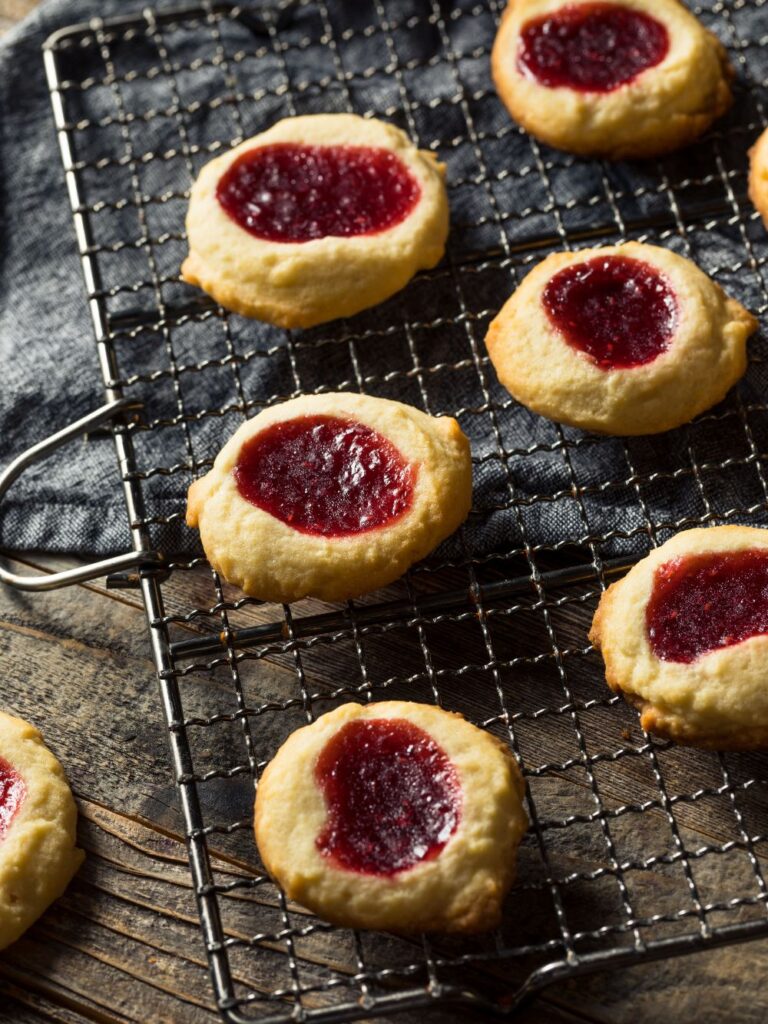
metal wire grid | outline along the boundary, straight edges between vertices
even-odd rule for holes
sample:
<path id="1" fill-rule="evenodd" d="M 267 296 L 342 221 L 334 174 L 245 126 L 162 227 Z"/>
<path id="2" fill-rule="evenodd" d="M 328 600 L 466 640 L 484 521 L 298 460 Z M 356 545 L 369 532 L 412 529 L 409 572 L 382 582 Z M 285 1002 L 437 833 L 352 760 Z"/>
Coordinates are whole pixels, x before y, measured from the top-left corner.
<path id="1" fill-rule="evenodd" d="M 601 666 L 584 639 L 585 625 L 618 556 L 633 556 L 685 526 L 733 520 L 766 523 L 768 504 L 764 344 L 755 344 L 747 381 L 717 409 L 662 439 L 600 439 L 545 422 L 516 406 L 496 383 L 482 344 L 485 327 L 525 268 L 553 249 L 628 238 L 654 241 L 689 255 L 760 315 L 768 309 L 765 236 L 745 199 L 745 150 L 764 125 L 766 3 L 731 0 L 695 10 L 727 43 L 741 74 L 736 109 L 705 142 L 651 167 L 594 166 L 545 149 L 516 129 L 500 108 L 487 76 L 488 53 L 502 3 L 363 0 L 354 6 L 299 0 L 273 8 L 212 5 L 77 26 L 49 39 L 44 55 L 108 399 L 133 398 L 141 410 L 114 428 L 134 548 L 190 551 L 196 541 L 183 535 L 181 494 L 243 417 L 294 394 L 341 389 L 363 390 L 457 416 L 473 443 L 479 500 L 459 541 L 385 592 L 331 610 L 312 601 L 280 609 L 238 596 L 197 557 L 175 556 L 166 579 L 147 571 L 141 579 L 217 1003 L 228 1020 L 351 1019 L 453 1000 L 501 1011 L 555 977 L 768 934 L 768 892 L 761 864 L 768 835 L 762 758 L 682 751 L 638 732 L 635 714 L 601 688 Z M 499 933 L 465 941 L 400 939 L 333 929 L 285 900 L 260 867 L 250 833 L 253 783 L 279 744 L 295 728 L 342 701 L 399 698 L 432 701 L 464 714 L 510 742 L 526 773 L 531 830 L 521 849 L 520 878 Z M 178 282 L 187 188 L 203 162 L 283 115 L 341 109 L 392 119 L 448 163 L 453 221 L 447 260 L 377 311 L 306 333 L 281 332 L 228 315 Z"/>

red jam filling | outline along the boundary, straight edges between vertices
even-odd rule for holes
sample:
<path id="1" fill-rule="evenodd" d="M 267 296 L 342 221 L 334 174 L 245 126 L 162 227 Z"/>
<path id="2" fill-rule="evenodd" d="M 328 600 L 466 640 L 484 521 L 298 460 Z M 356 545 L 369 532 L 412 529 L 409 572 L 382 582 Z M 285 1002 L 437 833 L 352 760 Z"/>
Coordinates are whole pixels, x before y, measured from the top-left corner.
<path id="1" fill-rule="evenodd" d="M 648 636 L 653 653 L 661 660 L 686 663 L 691 663 L 704 654 L 739 643 L 753 636 L 768 633 L 768 550 L 748 550 L 727 552 L 715 552 L 673 559 L 656 569 L 652 594 L 645 611 Z"/>
<path id="2" fill-rule="evenodd" d="M 621 255 L 595 258 L 566 268 L 551 278 L 543 293 L 542 301 L 551 323 L 571 346 L 586 353 L 600 369 L 627 369 L 651 362 L 667 349 L 677 326 L 678 316 L 675 295 L 665 278 L 647 263 Z"/>
<path id="3" fill-rule="evenodd" d="M 237 486 L 242 497 L 300 532 L 331 537 L 339 537 L 359 533 L 387 525 L 405 514 L 412 504 L 416 470 L 385 437 L 359 422 L 328 416 L 317 415 L 301 417 L 273 424 L 243 444 L 234 472 Z"/>
<path id="4" fill-rule="evenodd" d="M 315 146 L 290 143 L 279 143 L 256 148 L 245 152 L 230 166 L 218 182 L 217 197 L 221 206 L 238 225 L 256 237 L 275 242 L 304 242 L 328 236 L 348 237 L 382 232 L 403 221 L 415 206 L 421 193 L 420 186 L 395 154 L 386 149 L 358 146 Z"/>
<path id="5" fill-rule="evenodd" d="M 523 27 L 518 53 L 518 66 L 521 71 L 547 87 L 565 87 L 584 92 L 610 92 L 633 80 L 644 71 L 659 64 L 669 51 L 669 35 L 664 25 L 646 13 L 611 3 L 595 2 L 566 5 L 553 13 L 531 20 Z"/>
<path id="6" fill-rule="evenodd" d="M 317 849 L 346 869 L 362 873 L 388 876 L 437 857 L 457 827 L 460 818 L 461 792 L 457 773 L 446 754 L 425 731 L 403 719 L 369 719 L 348 722 L 323 748 L 315 769 L 315 778 L 324 795 L 328 815 L 326 823 L 316 841 Z"/>
<path id="7" fill-rule="evenodd" d="M 3 840 L 26 794 L 26 788 L 22 779 L 12 766 L 0 757 L 0 841 Z"/>

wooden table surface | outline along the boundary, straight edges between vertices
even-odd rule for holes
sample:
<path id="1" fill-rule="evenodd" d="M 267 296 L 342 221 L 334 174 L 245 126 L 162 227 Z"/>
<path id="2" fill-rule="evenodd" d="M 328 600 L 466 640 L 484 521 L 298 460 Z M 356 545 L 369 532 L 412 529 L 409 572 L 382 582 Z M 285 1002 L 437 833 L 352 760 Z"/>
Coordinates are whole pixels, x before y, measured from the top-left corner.
<path id="1" fill-rule="evenodd" d="M 171 779 L 166 739 L 142 606 L 133 592 L 107 590 L 102 580 L 62 591 L 32 595 L 0 588 L 0 706 L 38 724 L 68 773 L 80 810 L 79 842 L 86 852 L 86 862 L 66 893 L 19 942 L 0 954 L 0 1023 L 106 1024 L 213 1024 L 215 1013 L 187 865 L 182 824 Z M 617 1024 L 652 1024 L 673 1014 L 676 1022 L 764 1022 L 768 1017 L 768 995 L 763 979 L 768 966 L 768 941 L 758 942 L 598 975 L 549 988 L 515 1018 L 520 1024 L 561 1024 L 590 1021 Z M 75 564 L 74 560 L 41 558 L 7 562 L 14 571 Z M 458 1014 L 400 1015 L 401 1022 L 456 1020 Z"/>
<path id="2" fill-rule="evenodd" d="M 219 1019 L 215 1012 L 192 890 L 143 609 L 134 593 L 109 591 L 99 582 L 48 594 L 26 595 L 0 587 L 0 707 L 36 722 L 67 770 L 80 810 L 79 842 L 87 854 L 84 866 L 65 894 L 20 941 L 0 955 L 0 1023 L 201 1024 Z M 672 1017 L 677 1022 L 765 1022 L 768 1018 L 768 990 L 763 982 L 768 965 L 768 940 L 600 975 L 551 987 L 514 1018 L 521 1024 L 563 1024 L 588 1021 L 609 1024 L 647 1024 Z M 35 0 L 0 0 L 0 34 L 35 6 Z M 15 571 L 75 564 L 73 560 L 44 557 L 8 562 Z M 456 1013 L 436 1013 L 427 1018 L 438 1022 L 458 1019 Z M 395 1019 L 416 1023 L 424 1014 L 404 1014 Z M 11 455 L 0 448 L 0 462 Z M 185 585 L 195 589 L 192 573 Z"/>

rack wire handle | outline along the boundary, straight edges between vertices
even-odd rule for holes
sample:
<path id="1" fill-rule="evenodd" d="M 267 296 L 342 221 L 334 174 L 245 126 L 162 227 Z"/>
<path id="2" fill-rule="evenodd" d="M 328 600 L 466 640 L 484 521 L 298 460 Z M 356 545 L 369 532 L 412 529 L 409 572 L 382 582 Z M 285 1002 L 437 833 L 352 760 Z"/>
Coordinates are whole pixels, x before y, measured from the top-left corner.
<path id="1" fill-rule="evenodd" d="M 163 562 L 162 554 L 154 551 L 138 550 L 55 573 L 38 575 L 21 575 L 13 573 L 0 565 L 0 581 L 21 591 L 47 591 L 90 580 L 113 573 L 133 568 L 159 568 Z M 137 402 L 122 398 L 104 405 L 28 449 L 11 462 L 9 466 L 0 474 L 0 502 L 14 482 L 28 466 L 49 454 L 73 438 L 83 435 L 128 410 L 137 408 Z"/>

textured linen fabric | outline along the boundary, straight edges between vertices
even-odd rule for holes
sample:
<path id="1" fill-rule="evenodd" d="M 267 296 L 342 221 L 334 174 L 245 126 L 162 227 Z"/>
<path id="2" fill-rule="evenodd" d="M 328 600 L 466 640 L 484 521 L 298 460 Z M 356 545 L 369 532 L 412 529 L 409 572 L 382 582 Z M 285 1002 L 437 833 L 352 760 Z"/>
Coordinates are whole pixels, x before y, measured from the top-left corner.
<path id="1" fill-rule="evenodd" d="M 749 411 L 766 387 L 761 339 L 753 343 L 749 377 L 717 416 L 660 437 L 634 439 L 592 438 L 537 417 L 512 402 L 496 381 L 481 342 L 489 320 L 511 291 L 513 279 L 552 248 L 617 241 L 616 202 L 629 236 L 667 245 L 693 258 L 756 313 L 764 309 L 764 291 L 750 261 L 766 260 L 763 229 L 750 221 L 748 243 L 729 211 L 726 181 L 744 205 L 746 154 L 758 115 L 747 83 L 737 84 L 737 102 L 714 138 L 658 163 L 602 165 L 542 148 L 512 125 L 489 83 L 488 52 L 494 29 L 494 5 L 397 0 L 385 5 L 389 26 L 370 28 L 383 9 L 371 0 L 351 3 L 329 3 L 345 79 L 324 39 L 323 4 L 284 4 L 279 26 L 284 56 L 267 53 L 269 38 L 258 21 L 258 4 L 245 4 L 246 18 L 224 26 L 223 48 L 241 55 L 224 69 L 213 60 L 210 31 L 168 30 L 170 56 L 184 66 L 202 55 L 204 67 L 178 72 L 175 83 L 188 114 L 187 139 L 204 145 L 189 158 L 140 165 L 142 190 L 184 189 L 211 151 L 204 146 L 256 133 L 286 114 L 353 109 L 390 119 L 434 147 L 448 165 L 452 219 L 448 256 L 440 273 L 418 278 L 390 302 L 353 319 L 290 335 L 237 317 L 195 320 L 175 330 L 170 344 L 155 330 L 116 344 L 126 395 L 145 401 L 144 421 L 157 426 L 136 436 L 138 469 L 177 469 L 148 475 L 142 484 L 154 543 L 169 551 L 199 553 L 199 541 L 181 522 L 186 489 L 244 417 L 269 402 L 300 390 L 355 388 L 444 412 L 462 411 L 459 418 L 474 447 L 476 508 L 464 536 L 475 555 L 537 545 L 559 549 L 578 539 L 582 557 L 591 557 L 590 538 L 609 537 L 598 546 L 605 556 L 648 547 L 647 514 L 664 525 L 660 535 L 720 515 L 751 522 L 765 517 L 766 490 L 754 452 L 768 450 L 767 417 Z M 0 44 L 0 464 L 103 403 L 102 382 L 40 52 L 43 40 L 56 28 L 97 17 L 140 13 L 144 4 L 114 0 L 49 0 Z M 96 438 L 70 444 L 23 474 L 0 505 L 0 548 L 103 554 L 128 548 L 128 526 L 113 444 Z M 171 107 L 174 98 L 163 76 L 142 76 L 121 87 L 128 110 L 139 115 L 129 131 L 136 152 L 180 147 L 178 125 L 172 118 L 140 120 L 146 110 Z M 104 262 L 110 286 L 148 278 L 146 249 L 128 247 Z M 126 193 L 131 184 L 125 166 L 112 166 L 89 179 L 88 201 Z M 182 231 L 183 201 L 146 207 L 153 234 Z M 99 220 L 117 243 L 137 237 L 136 210 L 129 207 Z M 145 38 L 116 44 L 118 73 L 137 61 L 158 64 Z M 115 128 L 80 139 L 88 157 L 122 152 Z M 186 248 L 181 238 L 157 249 L 159 272 L 173 279 Z M 194 290 L 174 282 L 163 286 L 163 303 L 195 304 Z M 115 299 L 111 310 L 128 314 L 153 298 L 145 289 Z M 115 114 L 107 88 L 88 92 L 91 116 Z M 209 102 L 234 86 L 242 94 L 237 106 Z M 705 22 L 729 42 L 719 16 L 705 9 Z M 762 52 L 749 50 L 758 77 L 768 73 Z M 437 318 L 440 326 L 404 332 L 404 320 L 428 324 Z M 691 226 L 684 234 L 678 229 L 673 201 Z M 182 407 L 188 423 L 172 423 Z M 746 414 L 754 447 L 743 429 Z"/>
<path id="2" fill-rule="evenodd" d="M 104 403 L 102 383 L 45 78 L 40 45 L 54 29 L 94 16 L 113 13 L 128 6 L 112 0 L 72 3 L 56 0 L 44 4 L 0 42 L 0 369 L 0 461 L 4 465 L 23 450 Z M 109 439 L 85 444 L 76 441 L 25 472 L 0 505 L 0 545 L 7 549 L 37 549 L 58 552 L 105 552 L 128 547 L 128 527 L 113 447 Z"/>

